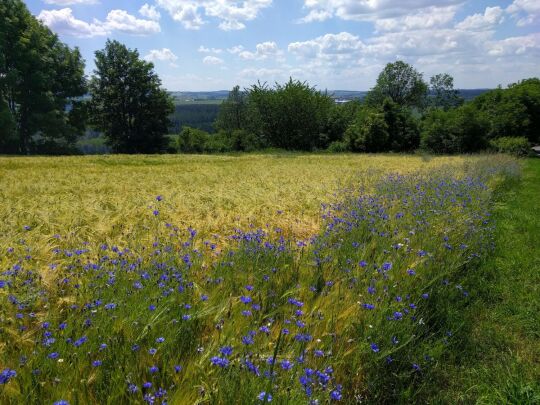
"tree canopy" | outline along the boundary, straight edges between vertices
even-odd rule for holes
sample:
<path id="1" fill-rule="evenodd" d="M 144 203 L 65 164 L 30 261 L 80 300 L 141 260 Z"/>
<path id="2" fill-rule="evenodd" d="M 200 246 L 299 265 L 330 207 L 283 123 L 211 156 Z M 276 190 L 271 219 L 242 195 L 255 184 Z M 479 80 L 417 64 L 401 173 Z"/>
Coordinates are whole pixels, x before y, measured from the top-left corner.
<path id="1" fill-rule="evenodd" d="M 412 66 L 402 61 L 397 61 L 393 63 L 388 63 L 378 77 L 374 88 L 368 93 L 367 100 L 368 104 L 373 106 L 382 104 L 388 96 L 394 102 L 404 107 L 412 107 L 423 108 L 428 88 L 423 79 L 423 75 Z"/>
<path id="2" fill-rule="evenodd" d="M 168 141 L 166 136 L 170 122 L 169 116 L 174 110 L 174 105 L 172 99 L 165 90 L 161 89 L 161 81 L 155 72 L 153 64 L 140 59 L 138 51 L 129 49 L 117 41 L 108 40 L 104 49 L 96 52 L 96 68 L 89 87 L 91 96 L 91 121 L 95 128 L 104 133 L 108 144 L 114 152 L 127 153 L 155 153 L 165 150 Z"/>
<path id="3" fill-rule="evenodd" d="M 78 136 L 84 131 L 84 116 L 80 99 L 86 92 L 86 82 L 84 74 L 84 62 L 78 49 L 71 49 L 30 13 L 23 2 L 19 0 L 3 0 L 0 4 L 0 80 L 0 151 L 26 154 L 34 152 L 43 153 L 52 153 L 69 152 Z"/>

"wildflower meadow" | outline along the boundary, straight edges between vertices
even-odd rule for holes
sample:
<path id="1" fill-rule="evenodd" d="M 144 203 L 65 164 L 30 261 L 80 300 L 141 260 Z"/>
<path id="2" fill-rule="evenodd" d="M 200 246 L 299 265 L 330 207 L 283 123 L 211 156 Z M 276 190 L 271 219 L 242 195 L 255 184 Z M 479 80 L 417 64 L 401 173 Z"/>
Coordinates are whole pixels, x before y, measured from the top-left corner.
<path id="1" fill-rule="evenodd" d="M 16 223 L 17 229 L 3 228 L 0 276 L 0 402 L 4 404 L 38 403 L 53 404 L 197 404 L 297 404 L 414 402 L 417 394 L 439 369 L 439 363 L 462 343 L 463 312 L 471 300 L 468 282 L 480 262 L 494 250 L 492 207 L 500 189 L 520 176 L 520 163 L 509 157 L 495 155 L 426 162 L 420 158 L 394 157 L 362 157 L 361 171 L 347 165 L 347 182 L 337 182 L 328 176 L 326 193 L 315 193 L 318 207 L 296 212 L 299 224 L 312 219 L 301 232 L 278 221 L 290 212 L 277 212 L 272 201 L 268 216 L 230 224 L 220 223 L 220 235 L 200 221 L 201 228 L 174 223 L 179 204 L 168 189 L 153 188 L 155 192 L 141 204 L 140 215 L 123 217 L 124 225 L 117 233 L 105 233 L 106 218 L 94 213 L 96 230 L 93 234 L 88 220 L 84 229 L 48 234 L 40 222 Z M 299 165 L 310 162 L 294 155 L 287 160 L 265 165 L 270 172 L 289 169 L 287 188 Z M 51 222 L 69 227 L 78 219 L 64 217 Z M 388 167 L 369 165 L 378 159 L 387 159 Z M 185 192 L 196 196 L 197 183 Z M 279 190 L 279 178 L 268 188 Z M 221 218 L 244 214 L 234 210 Z M 29 213 L 11 211 L 20 219 Z M 284 205 L 296 198 L 292 191 Z M 92 182 L 80 186 L 92 191 Z M 296 182 L 300 198 L 302 183 Z M 133 158 L 135 166 L 144 158 Z M 121 205 L 110 209 L 121 213 Z"/>

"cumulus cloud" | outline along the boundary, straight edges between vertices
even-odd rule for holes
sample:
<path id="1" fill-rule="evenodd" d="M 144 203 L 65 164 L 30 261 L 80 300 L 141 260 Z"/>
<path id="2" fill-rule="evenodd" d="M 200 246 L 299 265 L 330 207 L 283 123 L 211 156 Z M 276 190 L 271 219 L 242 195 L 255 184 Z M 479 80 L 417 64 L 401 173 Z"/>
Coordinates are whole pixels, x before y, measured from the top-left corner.
<path id="1" fill-rule="evenodd" d="M 208 48 L 201 45 L 198 49 L 198 52 L 203 53 L 209 53 L 220 54 L 224 51 L 222 49 L 218 48 Z"/>
<path id="2" fill-rule="evenodd" d="M 213 56 L 207 56 L 203 59 L 203 63 L 207 65 L 220 65 L 224 63 L 223 59 Z"/>
<path id="3" fill-rule="evenodd" d="M 203 14 L 207 17 L 211 17 L 220 19 L 219 28 L 225 31 L 240 30 L 245 28 L 245 22 L 254 20 L 259 14 L 261 10 L 272 5 L 272 0 L 245 0 L 241 2 L 221 0 L 156 0 L 157 5 L 167 11 L 174 20 L 179 22 L 187 29 L 198 30 L 207 22 L 203 18 Z"/>
<path id="4" fill-rule="evenodd" d="M 377 19 L 375 22 L 375 27 L 377 32 L 390 31 L 406 31 L 419 29 L 436 28 L 440 28 L 446 26 L 453 20 L 458 8 L 457 6 L 440 7 L 434 6 L 416 11 L 408 15 L 392 18 L 387 18 Z"/>
<path id="5" fill-rule="evenodd" d="M 161 18 L 161 14 L 157 10 L 155 6 L 150 6 L 149 4 L 145 3 L 139 10 L 139 14 L 151 20 L 157 21 Z"/>
<path id="6" fill-rule="evenodd" d="M 279 50 L 278 45 L 274 42 L 267 41 L 269 42 L 265 42 L 257 44 L 255 52 L 251 52 L 245 50 L 238 52 L 238 56 L 243 59 L 250 60 L 263 60 L 272 57 L 276 58 L 282 56 L 283 52 Z"/>
<path id="7" fill-rule="evenodd" d="M 540 57 L 540 32 L 523 36 L 512 37 L 490 43 L 489 46 L 489 54 L 495 56 L 512 56 L 530 54 L 527 56 L 533 56 Z"/>
<path id="8" fill-rule="evenodd" d="M 154 62 L 157 61 L 166 61 L 173 62 L 177 60 L 178 58 L 170 49 L 166 48 L 161 48 L 163 49 L 154 49 L 149 52 L 144 58 L 145 60 Z"/>
<path id="9" fill-rule="evenodd" d="M 100 21 L 95 19 L 90 23 L 78 19 L 74 16 L 71 7 L 57 10 L 44 10 L 36 17 L 39 19 L 52 30 L 57 33 L 77 37 L 91 37 L 108 35 L 114 31 L 126 33 L 134 35 L 148 35 L 160 32 L 160 25 L 156 21 L 139 19 L 131 15 L 124 10 L 111 10 L 108 14 L 105 21 Z"/>
<path id="10" fill-rule="evenodd" d="M 228 52 L 232 54 L 238 54 L 243 51 L 244 51 L 245 48 L 241 45 L 237 45 L 227 49 Z"/>
<path id="11" fill-rule="evenodd" d="M 512 15 L 517 21 L 517 26 L 524 26 L 532 24 L 536 22 L 540 21 L 540 1 L 536 0 L 514 0 L 512 4 L 507 7 L 506 11 Z"/>
<path id="12" fill-rule="evenodd" d="M 483 14 L 478 13 L 467 17 L 462 21 L 456 25 L 456 28 L 462 30 L 474 30 L 472 31 L 480 30 L 493 29 L 497 25 L 501 23 L 504 19 L 504 10 L 498 6 L 496 7 L 487 7 Z"/>
<path id="13" fill-rule="evenodd" d="M 148 35 L 157 33 L 161 31 L 159 23 L 155 21 L 151 20 L 138 19 L 124 10 L 113 10 L 108 13 L 104 25 L 108 31 L 119 31 L 125 33 L 136 35 Z"/>
<path id="14" fill-rule="evenodd" d="M 399 0 L 304 0 L 304 8 L 308 10 L 308 14 L 301 20 L 305 22 L 320 21 L 336 16 L 335 17 L 346 20 L 369 21 L 386 18 L 395 18 L 411 14 L 434 6 L 434 0 L 409 0 L 407 1 Z M 462 4 L 464 0 L 438 0 L 435 7 L 443 7 Z"/>
<path id="15" fill-rule="evenodd" d="M 46 5 L 47 4 L 63 6 L 76 5 L 85 5 L 96 4 L 100 2 L 97 0 L 45 0 Z"/>
<path id="16" fill-rule="evenodd" d="M 82 37 L 86 37 L 103 36 L 109 33 L 102 23 L 89 23 L 75 18 L 70 8 L 64 8 L 59 10 L 44 10 L 36 17 L 55 32 L 71 36 Z"/>

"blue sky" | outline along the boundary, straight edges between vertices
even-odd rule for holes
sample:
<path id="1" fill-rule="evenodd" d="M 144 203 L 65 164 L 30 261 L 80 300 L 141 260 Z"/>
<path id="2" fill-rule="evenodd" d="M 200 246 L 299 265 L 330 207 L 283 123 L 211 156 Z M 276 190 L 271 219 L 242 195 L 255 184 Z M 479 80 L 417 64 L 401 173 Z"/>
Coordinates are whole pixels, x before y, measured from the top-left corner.
<path id="1" fill-rule="evenodd" d="M 107 38 L 117 39 L 131 48 L 137 48 L 141 56 L 153 62 L 166 88 L 170 90 L 194 91 L 229 89 L 236 85 L 247 86 L 259 80 L 265 82 L 284 81 L 291 77 L 307 81 L 321 89 L 367 90 L 372 87 L 378 74 L 386 63 L 400 59 L 412 64 L 428 78 L 436 73 L 445 72 L 454 76 L 456 88 L 473 88 L 503 86 L 527 77 L 540 76 L 540 0 L 436 0 L 133 0 L 27 0 L 28 8 L 67 43 L 80 48 L 87 64 L 87 74 L 92 73 L 94 52 L 103 47 Z"/>

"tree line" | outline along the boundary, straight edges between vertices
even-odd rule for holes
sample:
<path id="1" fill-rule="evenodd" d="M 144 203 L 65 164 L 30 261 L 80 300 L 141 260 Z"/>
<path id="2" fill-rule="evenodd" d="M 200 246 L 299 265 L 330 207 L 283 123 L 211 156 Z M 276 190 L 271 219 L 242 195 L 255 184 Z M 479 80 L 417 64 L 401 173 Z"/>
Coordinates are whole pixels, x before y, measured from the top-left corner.
<path id="1" fill-rule="evenodd" d="M 105 48 L 95 53 L 95 70 L 88 80 L 84 73 L 84 62 L 78 49 L 71 49 L 29 12 L 21 0 L 4 0 L 0 5 L 0 136 L 0 153 L 33 154 L 76 153 L 75 143 L 87 129 L 101 133 L 111 151 L 118 153 L 156 153 L 165 152 L 204 153 L 258 150 L 268 148 L 308 151 L 318 150 L 364 152 L 410 152 L 420 148 L 435 153 L 468 153 L 489 149 L 526 153 L 529 143 L 540 143 L 540 79 L 533 78 L 487 92 L 466 103 L 454 88 L 453 78 L 444 72 L 427 80 L 412 66 L 402 61 L 387 64 L 364 100 L 337 105 L 329 93 L 320 91 L 305 82 L 294 80 L 272 86 L 259 82 L 247 88 L 234 87 L 220 107 L 214 126 L 215 134 L 189 127 L 179 128 L 171 118 L 175 110 L 172 97 L 164 90 L 152 63 L 142 60 L 138 52 L 116 41 L 107 41 Z"/>

